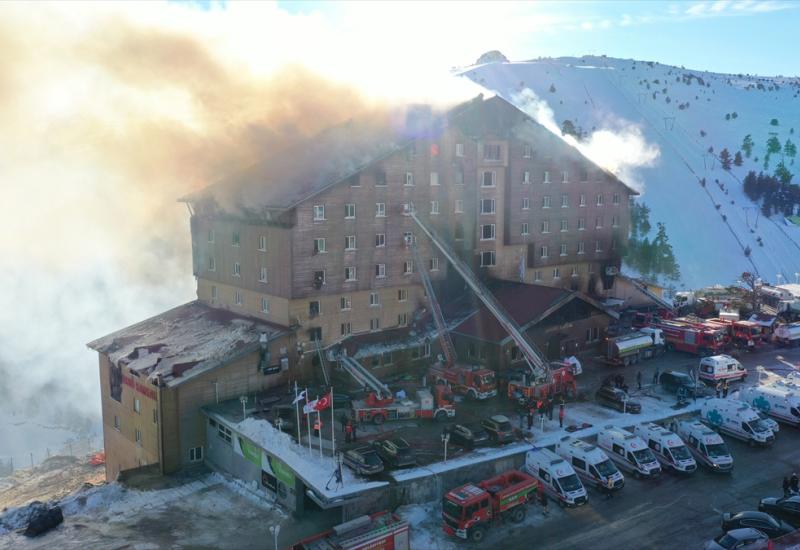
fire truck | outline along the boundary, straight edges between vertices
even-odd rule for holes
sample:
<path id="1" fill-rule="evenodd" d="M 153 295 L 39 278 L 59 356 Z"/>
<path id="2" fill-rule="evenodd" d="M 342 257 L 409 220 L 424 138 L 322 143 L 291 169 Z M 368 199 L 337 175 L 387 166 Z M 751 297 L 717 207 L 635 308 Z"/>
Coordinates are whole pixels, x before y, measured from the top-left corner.
<path id="1" fill-rule="evenodd" d="M 429 374 L 437 384 L 447 384 L 455 394 L 464 395 L 471 399 L 483 400 L 497 395 L 497 385 L 494 372 L 488 369 L 474 366 L 456 365 L 449 367 L 445 364 L 437 363 L 429 369 Z"/>
<path id="2" fill-rule="evenodd" d="M 514 523 L 521 523 L 527 517 L 525 504 L 532 501 L 538 488 L 538 481 L 533 477 L 517 470 L 512 470 L 476 484 L 469 483 L 452 490 L 443 497 L 442 506 L 443 529 L 448 535 L 470 540 L 477 543 L 483 541 L 487 531 L 491 526 L 507 521 Z"/>
<path id="3" fill-rule="evenodd" d="M 561 396 L 569 400 L 574 399 L 577 395 L 577 385 L 573 365 L 565 362 L 551 362 L 549 366 L 550 380 L 546 382 L 533 382 L 528 379 L 528 373 L 523 371 L 511 374 L 508 381 L 507 392 L 508 398 L 516 401 L 522 405 L 531 401 L 546 398 L 550 399 Z"/>
<path id="4" fill-rule="evenodd" d="M 330 530 L 299 541 L 292 546 L 290 550 L 410 550 L 409 524 L 394 514 L 385 511 L 369 515 L 361 516 L 342 524 L 335 526 Z"/>
<path id="5" fill-rule="evenodd" d="M 361 422 L 371 422 L 375 424 L 382 424 L 386 421 L 417 419 L 434 419 L 440 422 L 455 416 L 455 410 L 451 394 L 448 388 L 443 385 L 433 386 L 432 391 L 428 389 L 420 389 L 416 391 L 416 400 L 403 398 L 398 400 L 391 396 L 386 397 L 378 395 L 374 392 L 369 393 L 365 399 L 352 401 L 352 408 L 357 420 Z"/>
<path id="6" fill-rule="evenodd" d="M 725 335 L 723 331 L 679 320 L 662 320 L 651 324 L 651 327 L 661 329 L 667 348 L 703 356 L 719 354 L 725 349 Z"/>
<path id="7" fill-rule="evenodd" d="M 760 325 L 754 322 L 745 320 L 736 320 L 717 318 L 705 319 L 709 325 L 717 326 L 726 330 L 729 341 L 735 345 L 752 349 L 762 343 L 762 331 Z"/>

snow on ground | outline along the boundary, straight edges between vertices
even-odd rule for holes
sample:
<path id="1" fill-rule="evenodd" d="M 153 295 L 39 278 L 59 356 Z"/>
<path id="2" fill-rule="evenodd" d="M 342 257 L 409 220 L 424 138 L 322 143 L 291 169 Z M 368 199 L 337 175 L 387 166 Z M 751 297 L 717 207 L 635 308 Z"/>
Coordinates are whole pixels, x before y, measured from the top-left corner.
<path id="1" fill-rule="evenodd" d="M 306 484 L 311 486 L 320 494 L 328 498 L 334 498 L 373 488 L 384 486 L 386 482 L 365 481 L 357 477 L 347 468 L 342 468 L 343 482 L 341 487 L 326 488 L 334 469 L 333 459 L 329 457 L 321 457 L 315 452 L 310 451 L 305 447 L 299 446 L 289 435 L 274 428 L 269 422 L 250 417 L 234 425 L 237 431 L 257 444 L 291 467 Z"/>
<path id="2" fill-rule="evenodd" d="M 797 79 L 742 77 L 691 70 L 655 63 L 591 56 L 512 63 L 493 63 L 465 69 L 462 74 L 558 128 L 567 119 L 590 134 L 585 147 L 590 157 L 642 192 L 642 199 L 651 209 L 650 223 L 664 222 L 682 272 L 681 284 L 694 289 L 716 283 L 732 284 L 743 271 L 756 271 L 766 280 L 774 281 L 779 272 L 785 281 L 793 281 L 795 272 L 800 272 L 800 227 L 786 225 L 780 216 L 756 218 L 759 207 L 744 196 L 741 181 L 749 170 L 762 171 L 767 139 L 774 133 L 783 145 L 786 139 L 800 140 L 800 98 L 795 98 Z M 744 159 L 743 165 L 726 172 L 708 148 L 712 146 L 716 155 L 725 147 L 733 156 L 749 133 L 755 144 L 752 156 Z M 643 160 L 655 145 L 659 157 L 649 165 Z M 768 172 L 772 174 L 781 155 L 772 155 Z M 800 165 L 787 165 L 800 181 Z M 689 86 L 681 79 L 688 74 L 694 75 Z M 742 252 L 747 245 L 752 250 L 750 260 Z M 606 68 L 602 70 L 588 69 L 585 65 Z M 760 82 L 767 90 L 754 89 Z M 778 127 L 771 124 L 772 118 L 778 119 Z M 698 182 L 702 177 L 707 181 L 704 187 Z M 735 118 L 725 119 L 730 113 L 737 113 Z M 767 89 L 777 83 L 778 89 Z"/>

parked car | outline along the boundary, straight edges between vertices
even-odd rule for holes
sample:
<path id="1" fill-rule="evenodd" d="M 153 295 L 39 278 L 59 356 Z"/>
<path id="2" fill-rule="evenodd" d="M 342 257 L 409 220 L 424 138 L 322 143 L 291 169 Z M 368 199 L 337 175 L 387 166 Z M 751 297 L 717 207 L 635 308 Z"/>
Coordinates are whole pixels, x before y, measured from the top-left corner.
<path id="1" fill-rule="evenodd" d="M 709 396 L 714 393 L 712 389 L 701 380 L 694 381 L 691 376 L 686 373 L 678 371 L 666 371 L 660 375 L 659 382 L 664 390 L 671 393 L 676 393 L 683 387 L 684 393 L 687 397 L 698 397 Z"/>
<path id="2" fill-rule="evenodd" d="M 450 434 L 450 443 L 457 444 L 469 449 L 473 449 L 476 447 L 491 445 L 491 441 L 489 435 L 486 430 L 477 424 L 454 424 L 445 428 L 445 432 Z"/>
<path id="3" fill-rule="evenodd" d="M 793 495 L 793 496 L 782 498 L 775 498 L 773 497 L 761 499 L 758 508 L 759 511 L 766 512 L 777 519 L 783 520 L 796 528 L 800 528 L 800 495 Z"/>
<path id="4" fill-rule="evenodd" d="M 734 514 L 728 513 L 723 514 L 722 525 L 722 530 L 726 532 L 736 529 L 745 528 L 753 528 L 766 534 L 769 538 L 773 539 L 795 531 L 795 528 L 783 521 L 775 518 L 765 512 L 751 511 L 745 511 Z"/>
<path id="5" fill-rule="evenodd" d="M 507 417 L 503 415 L 495 415 L 487 419 L 482 420 L 481 425 L 487 432 L 491 441 L 495 443 L 506 443 L 514 441 L 515 439 L 511 423 Z"/>
<path id="6" fill-rule="evenodd" d="M 410 444 L 403 438 L 396 437 L 388 439 L 374 441 L 373 446 L 384 463 L 389 466 L 396 467 L 406 467 L 416 465 L 416 459 L 412 451 Z"/>
<path id="7" fill-rule="evenodd" d="M 597 391 L 595 396 L 598 403 L 606 407 L 636 414 L 641 413 L 641 407 L 640 403 L 630 400 L 626 392 L 621 389 L 608 386 L 603 386 Z"/>
<path id="8" fill-rule="evenodd" d="M 380 473 L 384 470 L 384 466 L 377 452 L 370 446 L 362 446 L 345 452 L 343 460 L 344 464 L 351 468 L 356 474 L 363 475 L 372 475 Z"/>
<path id="9" fill-rule="evenodd" d="M 735 529 L 720 535 L 705 544 L 704 549 L 707 550 L 765 550 L 769 548 L 769 539 L 766 534 L 752 528 L 743 528 L 741 529 Z"/>

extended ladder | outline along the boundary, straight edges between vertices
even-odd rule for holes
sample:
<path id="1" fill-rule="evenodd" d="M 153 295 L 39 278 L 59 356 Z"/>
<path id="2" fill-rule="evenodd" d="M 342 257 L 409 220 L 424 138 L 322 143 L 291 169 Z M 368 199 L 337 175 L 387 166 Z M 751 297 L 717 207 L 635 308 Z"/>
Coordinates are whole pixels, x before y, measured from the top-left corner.
<path id="1" fill-rule="evenodd" d="M 344 370 L 349 374 L 360 384 L 371 389 L 380 397 L 386 397 L 391 396 L 391 392 L 388 387 L 379 380 L 356 360 L 344 354 L 340 354 L 337 359 Z"/>
<path id="2" fill-rule="evenodd" d="M 550 370 L 547 362 L 533 344 L 523 335 L 515 321 L 508 315 L 489 289 L 485 287 L 466 263 L 461 260 L 445 241 L 438 236 L 435 231 L 424 224 L 418 217 L 412 203 L 409 213 L 411 217 L 432 242 L 442 253 L 453 267 L 460 275 L 481 301 L 513 339 L 526 360 L 534 380 L 550 381 Z"/>
<path id="3" fill-rule="evenodd" d="M 455 348 L 449 334 L 445 320 L 439 303 L 436 298 L 432 283 L 426 268 L 421 259 L 419 253 L 415 240 L 412 236 L 405 244 L 411 247 L 413 254 L 414 262 L 417 266 L 427 295 L 430 303 L 433 316 L 437 330 L 445 361 L 445 366 L 450 367 L 454 365 L 456 361 L 456 357 Z"/>
<path id="4" fill-rule="evenodd" d="M 330 386 L 330 381 L 328 375 L 326 367 L 324 354 L 322 348 L 321 340 L 315 338 L 315 345 L 319 360 L 322 372 L 326 386 Z"/>

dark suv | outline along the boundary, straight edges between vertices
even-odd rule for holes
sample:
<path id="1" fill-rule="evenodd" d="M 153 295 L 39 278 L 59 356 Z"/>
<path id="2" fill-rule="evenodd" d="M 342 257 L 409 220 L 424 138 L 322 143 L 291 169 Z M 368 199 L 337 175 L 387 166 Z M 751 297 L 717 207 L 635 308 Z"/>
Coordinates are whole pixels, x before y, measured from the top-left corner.
<path id="1" fill-rule="evenodd" d="M 695 381 L 692 377 L 685 373 L 677 371 L 666 371 L 660 375 L 659 381 L 663 389 L 671 393 L 677 393 L 682 387 L 687 397 L 701 397 L 711 395 L 713 392 L 706 384 L 699 380 Z"/>
<path id="2" fill-rule="evenodd" d="M 450 434 L 450 442 L 457 444 L 469 449 L 473 449 L 480 446 L 487 446 L 491 444 L 489 436 L 485 429 L 476 424 L 455 424 L 445 428 L 445 432 Z"/>
<path id="3" fill-rule="evenodd" d="M 357 475 L 372 475 L 380 473 L 384 470 L 383 464 L 377 452 L 371 446 L 364 446 L 345 451 L 343 460 L 344 464 L 351 468 Z"/>
<path id="4" fill-rule="evenodd" d="M 506 443 L 514 441 L 515 439 L 513 428 L 508 418 L 503 415 L 495 415 L 487 419 L 484 419 L 481 423 L 482 428 L 486 430 L 489 435 L 490 440 L 495 443 Z"/>
<path id="5" fill-rule="evenodd" d="M 596 401 L 603 406 L 625 412 L 636 414 L 641 413 L 641 406 L 638 402 L 630 400 L 626 392 L 621 389 L 608 386 L 602 386 L 596 393 Z"/>
<path id="6" fill-rule="evenodd" d="M 408 442 L 402 438 L 397 437 L 389 439 L 374 441 L 373 446 L 382 460 L 388 465 L 394 467 L 406 467 L 415 465 L 416 461 L 415 457 Z"/>

